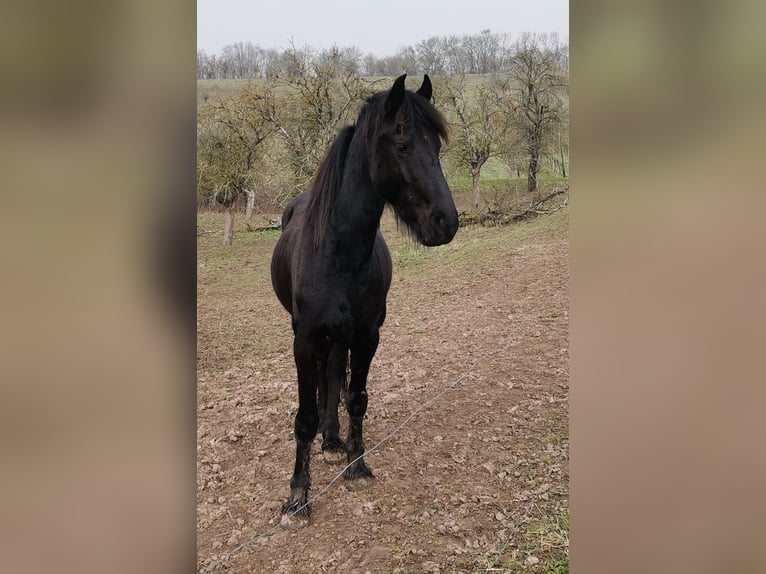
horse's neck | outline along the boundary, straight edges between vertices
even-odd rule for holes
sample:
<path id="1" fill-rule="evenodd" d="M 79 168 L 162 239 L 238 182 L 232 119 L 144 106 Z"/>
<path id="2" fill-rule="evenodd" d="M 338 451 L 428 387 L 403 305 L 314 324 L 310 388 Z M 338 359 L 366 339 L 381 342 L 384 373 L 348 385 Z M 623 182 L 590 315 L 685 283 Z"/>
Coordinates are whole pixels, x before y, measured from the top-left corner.
<path id="1" fill-rule="evenodd" d="M 385 203 L 381 196 L 375 191 L 369 176 L 369 163 L 361 148 L 352 144 L 346 164 L 342 184 L 335 202 L 328 231 L 328 235 L 331 240 L 329 244 L 333 250 L 337 263 L 350 269 L 360 269 L 370 258 Z"/>

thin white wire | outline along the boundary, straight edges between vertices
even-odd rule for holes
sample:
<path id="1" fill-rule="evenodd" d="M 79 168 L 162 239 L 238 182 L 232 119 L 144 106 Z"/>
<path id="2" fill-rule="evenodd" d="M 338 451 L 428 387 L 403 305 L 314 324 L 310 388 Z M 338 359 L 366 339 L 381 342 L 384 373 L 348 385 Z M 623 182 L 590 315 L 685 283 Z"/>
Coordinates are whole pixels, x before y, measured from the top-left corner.
<path id="1" fill-rule="evenodd" d="M 504 337 L 495 347 L 480 357 L 474 360 L 468 368 L 454 381 L 437 394 L 423 403 L 411 413 L 396 427 L 375 444 L 361 455 L 349 463 L 333 478 L 302 505 L 287 516 L 292 517 L 327 492 L 338 479 L 342 477 L 344 472 L 360 459 L 374 452 L 399 432 L 419 413 L 466 379 L 471 372 L 482 362 L 496 353 L 502 348 L 509 345 L 508 337 Z M 278 523 L 267 530 L 247 540 L 210 563 L 205 569 L 201 570 L 199 574 L 208 574 L 216 570 L 227 560 L 255 542 L 274 533 L 281 528 L 281 523 Z"/>

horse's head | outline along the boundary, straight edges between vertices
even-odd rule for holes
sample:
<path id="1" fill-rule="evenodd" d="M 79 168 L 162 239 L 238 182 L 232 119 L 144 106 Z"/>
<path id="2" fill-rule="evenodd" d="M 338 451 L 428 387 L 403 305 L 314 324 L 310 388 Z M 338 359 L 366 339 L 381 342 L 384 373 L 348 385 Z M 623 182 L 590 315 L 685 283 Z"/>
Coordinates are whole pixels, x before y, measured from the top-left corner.
<path id="1" fill-rule="evenodd" d="M 441 245 L 450 242 L 458 229 L 458 217 L 450 189 L 443 174 L 439 158 L 440 147 L 447 134 L 446 123 L 443 117 L 430 103 L 432 87 L 429 77 L 425 75 L 421 87 L 414 93 L 404 89 L 405 74 L 396 79 L 391 89 L 383 94 L 380 109 L 371 163 L 371 179 L 376 189 L 393 208 L 398 218 L 405 223 L 420 243 L 427 246 Z"/>

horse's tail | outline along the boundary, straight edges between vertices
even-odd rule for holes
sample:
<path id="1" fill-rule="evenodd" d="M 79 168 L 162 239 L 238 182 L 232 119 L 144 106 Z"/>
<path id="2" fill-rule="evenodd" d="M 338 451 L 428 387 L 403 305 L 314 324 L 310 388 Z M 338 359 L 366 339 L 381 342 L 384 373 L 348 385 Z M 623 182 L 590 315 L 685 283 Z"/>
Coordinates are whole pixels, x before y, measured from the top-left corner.
<path id="1" fill-rule="evenodd" d="M 327 366 L 327 375 L 329 380 L 337 382 L 330 387 L 334 387 L 336 391 L 330 391 L 339 393 L 340 398 L 345 406 L 346 403 L 350 371 L 350 352 L 348 348 L 342 344 L 335 343 L 331 348 Z"/>
<path id="2" fill-rule="evenodd" d="M 344 375 L 341 380 L 341 386 L 340 391 L 342 404 L 347 407 L 348 403 L 348 387 L 350 375 L 351 368 L 350 355 L 350 350 L 346 348 L 345 353 L 345 366 Z"/>

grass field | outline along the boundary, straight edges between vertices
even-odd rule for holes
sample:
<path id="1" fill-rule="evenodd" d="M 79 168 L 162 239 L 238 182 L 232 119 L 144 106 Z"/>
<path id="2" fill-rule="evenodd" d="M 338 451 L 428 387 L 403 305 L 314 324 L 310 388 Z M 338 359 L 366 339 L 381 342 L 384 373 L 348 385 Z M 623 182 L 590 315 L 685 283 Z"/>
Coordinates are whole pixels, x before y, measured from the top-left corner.
<path id="1" fill-rule="evenodd" d="M 198 104 L 205 101 L 205 98 L 212 100 L 230 95 L 245 87 L 262 85 L 267 81 L 262 78 L 255 78 L 251 79 L 222 79 L 218 80 L 212 79 L 197 79 L 197 98 Z M 465 85 L 467 89 L 472 89 L 480 85 L 486 81 L 486 77 L 482 75 L 474 74 L 465 76 Z M 363 79 L 371 83 L 384 80 L 394 80 L 395 76 L 368 76 Z"/>

